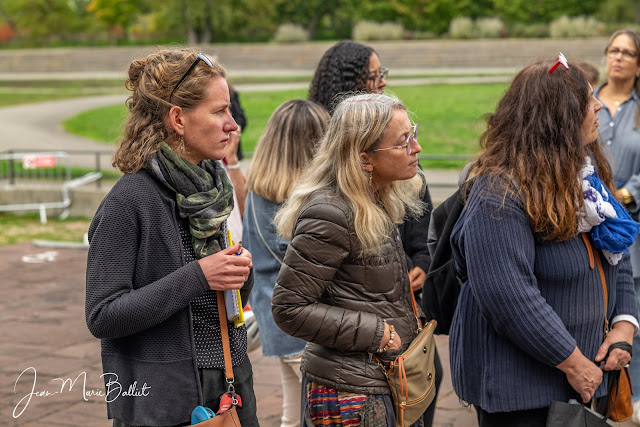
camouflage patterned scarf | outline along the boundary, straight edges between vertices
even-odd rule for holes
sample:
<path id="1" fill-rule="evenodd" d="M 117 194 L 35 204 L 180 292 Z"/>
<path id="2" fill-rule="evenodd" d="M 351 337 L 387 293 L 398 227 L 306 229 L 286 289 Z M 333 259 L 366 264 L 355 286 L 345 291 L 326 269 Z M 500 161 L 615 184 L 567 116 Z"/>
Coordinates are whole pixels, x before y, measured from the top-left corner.
<path id="1" fill-rule="evenodd" d="M 198 259 L 215 253 L 225 246 L 225 222 L 233 208 L 233 187 L 221 163 L 214 160 L 204 160 L 199 165 L 195 165 L 179 156 L 164 142 L 160 150 L 151 158 L 146 168 L 161 182 L 176 193 L 176 199 L 180 216 L 189 219 L 190 231 L 192 236 L 195 253 Z"/>

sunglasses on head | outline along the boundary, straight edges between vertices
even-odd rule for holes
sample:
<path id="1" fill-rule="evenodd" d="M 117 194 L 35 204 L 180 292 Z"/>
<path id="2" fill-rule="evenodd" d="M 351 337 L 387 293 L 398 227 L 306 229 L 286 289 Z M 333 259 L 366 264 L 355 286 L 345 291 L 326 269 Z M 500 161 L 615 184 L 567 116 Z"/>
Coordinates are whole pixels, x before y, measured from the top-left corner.
<path id="1" fill-rule="evenodd" d="M 213 64 L 207 56 L 200 52 L 197 57 L 193 63 L 181 78 L 176 85 L 172 91 L 169 98 L 169 102 L 171 102 L 173 96 L 176 91 L 186 79 L 201 60 L 207 65 L 212 68 L 214 68 Z"/>

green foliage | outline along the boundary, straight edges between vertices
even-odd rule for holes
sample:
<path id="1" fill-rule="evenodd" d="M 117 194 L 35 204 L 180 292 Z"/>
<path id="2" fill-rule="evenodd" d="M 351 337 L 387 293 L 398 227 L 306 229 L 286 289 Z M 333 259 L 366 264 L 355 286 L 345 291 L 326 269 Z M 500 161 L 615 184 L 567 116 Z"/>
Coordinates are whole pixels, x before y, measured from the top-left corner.
<path id="1" fill-rule="evenodd" d="M 145 11 L 147 4 L 146 0 L 91 0 L 87 6 L 87 10 L 94 14 L 97 18 L 108 25 L 112 31 L 123 30 L 122 34 L 126 37 L 127 33 L 126 31 L 135 20 L 140 13 Z"/>
<path id="2" fill-rule="evenodd" d="M 562 16 L 596 16 L 601 21 L 612 24 L 640 23 L 640 1 L 636 0 L 359 0 L 167 0 L 160 2 L 145 0 L 0 0 L 0 25 L 8 21 L 20 40 L 13 40 L 13 45 L 56 45 L 120 43 L 181 43 L 258 42 L 271 40 L 280 24 L 291 23 L 306 29 L 311 40 L 328 39 L 337 40 L 351 37 L 355 23 L 363 21 L 390 22 L 401 25 L 406 31 L 403 37 L 428 38 L 448 32 L 451 20 L 466 16 L 477 22 L 481 18 L 498 18 L 509 27 L 515 36 L 530 37 L 546 33 L 542 26 Z M 481 31 L 482 36 L 495 36 L 496 31 Z"/>
<path id="3" fill-rule="evenodd" d="M 634 0 L 609 0 L 601 3 L 596 15 L 597 18 L 605 22 L 614 23 L 640 22 L 640 5 L 638 1 Z"/>
<path id="4" fill-rule="evenodd" d="M 604 34 L 606 28 L 603 24 L 591 17 L 580 16 L 571 18 L 564 15 L 553 20 L 549 25 L 549 33 L 552 38 L 594 37 Z"/>
<path id="5" fill-rule="evenodd" d="M 280 25 L 274 34 L 273 41 L 277 43 L 282 43 L 303 42 L 308 40 L 308 33 L 302 26 L 294 24 L 289 23 L 285 23 Z"/>
<path id="6" fill-rule="evenodd" d="M 596 12 L 602 2 L 598 0 L 497 0 L 493 0 L 495 13 L 504 20 L 510 22 L 522 22 L 526 23 L 535 22 L 549 22 L 555 18 L 565 15 L 571 16 L 586 15 L 591 15 Z"/>
<path id="7" fill-rule="evenodd" d="M 548 37 L 549 33 L 549 28 L 547 24 L 543 23 L 532 23 L 530 24 L 519 22 L 514 23 L 510 32 L 510 37 L 523 38 L 541 38 Z"/>
<path id="8" fill-rule="evenodd" d="M 469 39 L 473 37 L 474 30 L 473 26 L 473 22 L 471 18 L 465 16 L 461 16 L 453 19 L 450 23 L 449 28 L 449 37 L 456 39 Z"/>
<path id="9" fill-rule="evenodd" d="M 352 39 L 359 41 L 390 40 L 400 40 L 403 38 L 404 30 L 402 24 L 390 22 L 379 23 L 368 21 L 359 21 L 354 27 L 352 34 Z"/>
<path id="10" fill-rule="evenodd" d="M 68 1 L 64 0 L 3 0 L 4 4 L 2 8 L 4 14 L 6 14 L 10 21 L 14 22 L 18 30 L 19 37 L 30 45 L 36 43 L 46 42 L 56 38 L 70 40 L 72 24 L 74 17 L 73 12 Z"/>
<path id="11" fill-rule="evenodd" d="M 489 18 L 478 18 L 474 23 L 474 36 L 480 38 L 497 38 L 505 36 L 506 29 L 504 24 L 500 18 L 494 17 Z"/>

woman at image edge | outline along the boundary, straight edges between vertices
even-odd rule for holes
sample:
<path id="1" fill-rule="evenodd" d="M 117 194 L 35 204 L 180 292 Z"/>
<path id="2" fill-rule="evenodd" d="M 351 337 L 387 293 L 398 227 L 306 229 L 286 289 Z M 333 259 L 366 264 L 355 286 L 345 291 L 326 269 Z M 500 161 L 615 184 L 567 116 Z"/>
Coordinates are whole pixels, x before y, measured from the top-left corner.
<path id="1" fill-rule="evenodd" d="M 450 362 L 453 386 L 459 398 L 475 406 L 480 426 L 545 426 L 550 402 L 555 401 L 567 402 L 571 397 L 586 403 L 607 393 L 600 365 L 612 343 L 630 343 L 637 329 L 637 314 L 628 254 L 599 250 L 592 252 L 597 219 L 585 209 L 594 202 L 584 197 L 592 191 L 583 190 L 587 177 L 598 176 L 611 189 L 611 171 L 597 140 L 599 104 L 586 77 L 574 63 L 568 63 L 568 69 L 559 61 L 540 61 L 526 67 L 518 73 L 488 121 L 487 129 L 481 137 L 482 150 L 471 168 L 473 183 L 463 211 L 452 232 L 451 241 L 456 267 L 469 277 L 462 287 L 450 334 Z M 630 353 L 621 349 L 612 349 L 603 371 L 620 369 L 630 361 Z M 608 310 L 605 314 L 602 286 L 595 257 L 601 258 L 609 292 Z M 604 315 L 613 326 L 603 343 Z M 637 231 L 637 226 L 619 206 L 625 216 L 625 225 Z M 597 226 L 613 224 L 605 220 Z M 586 242 L 578 231 L 586 232 Z"/>

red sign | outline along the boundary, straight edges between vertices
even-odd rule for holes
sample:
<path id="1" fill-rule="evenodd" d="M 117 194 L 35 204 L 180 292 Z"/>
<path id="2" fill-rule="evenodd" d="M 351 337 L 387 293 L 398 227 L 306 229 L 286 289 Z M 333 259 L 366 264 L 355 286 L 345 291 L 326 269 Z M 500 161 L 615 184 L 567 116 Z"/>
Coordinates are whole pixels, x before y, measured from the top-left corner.
<path id="1" fill-rule="evenodd" d="M 56 166 L 56 156 L 46 156 L 30 155 L 23 158 L 22 164 L 24 169 L 52 168 Z"/>

